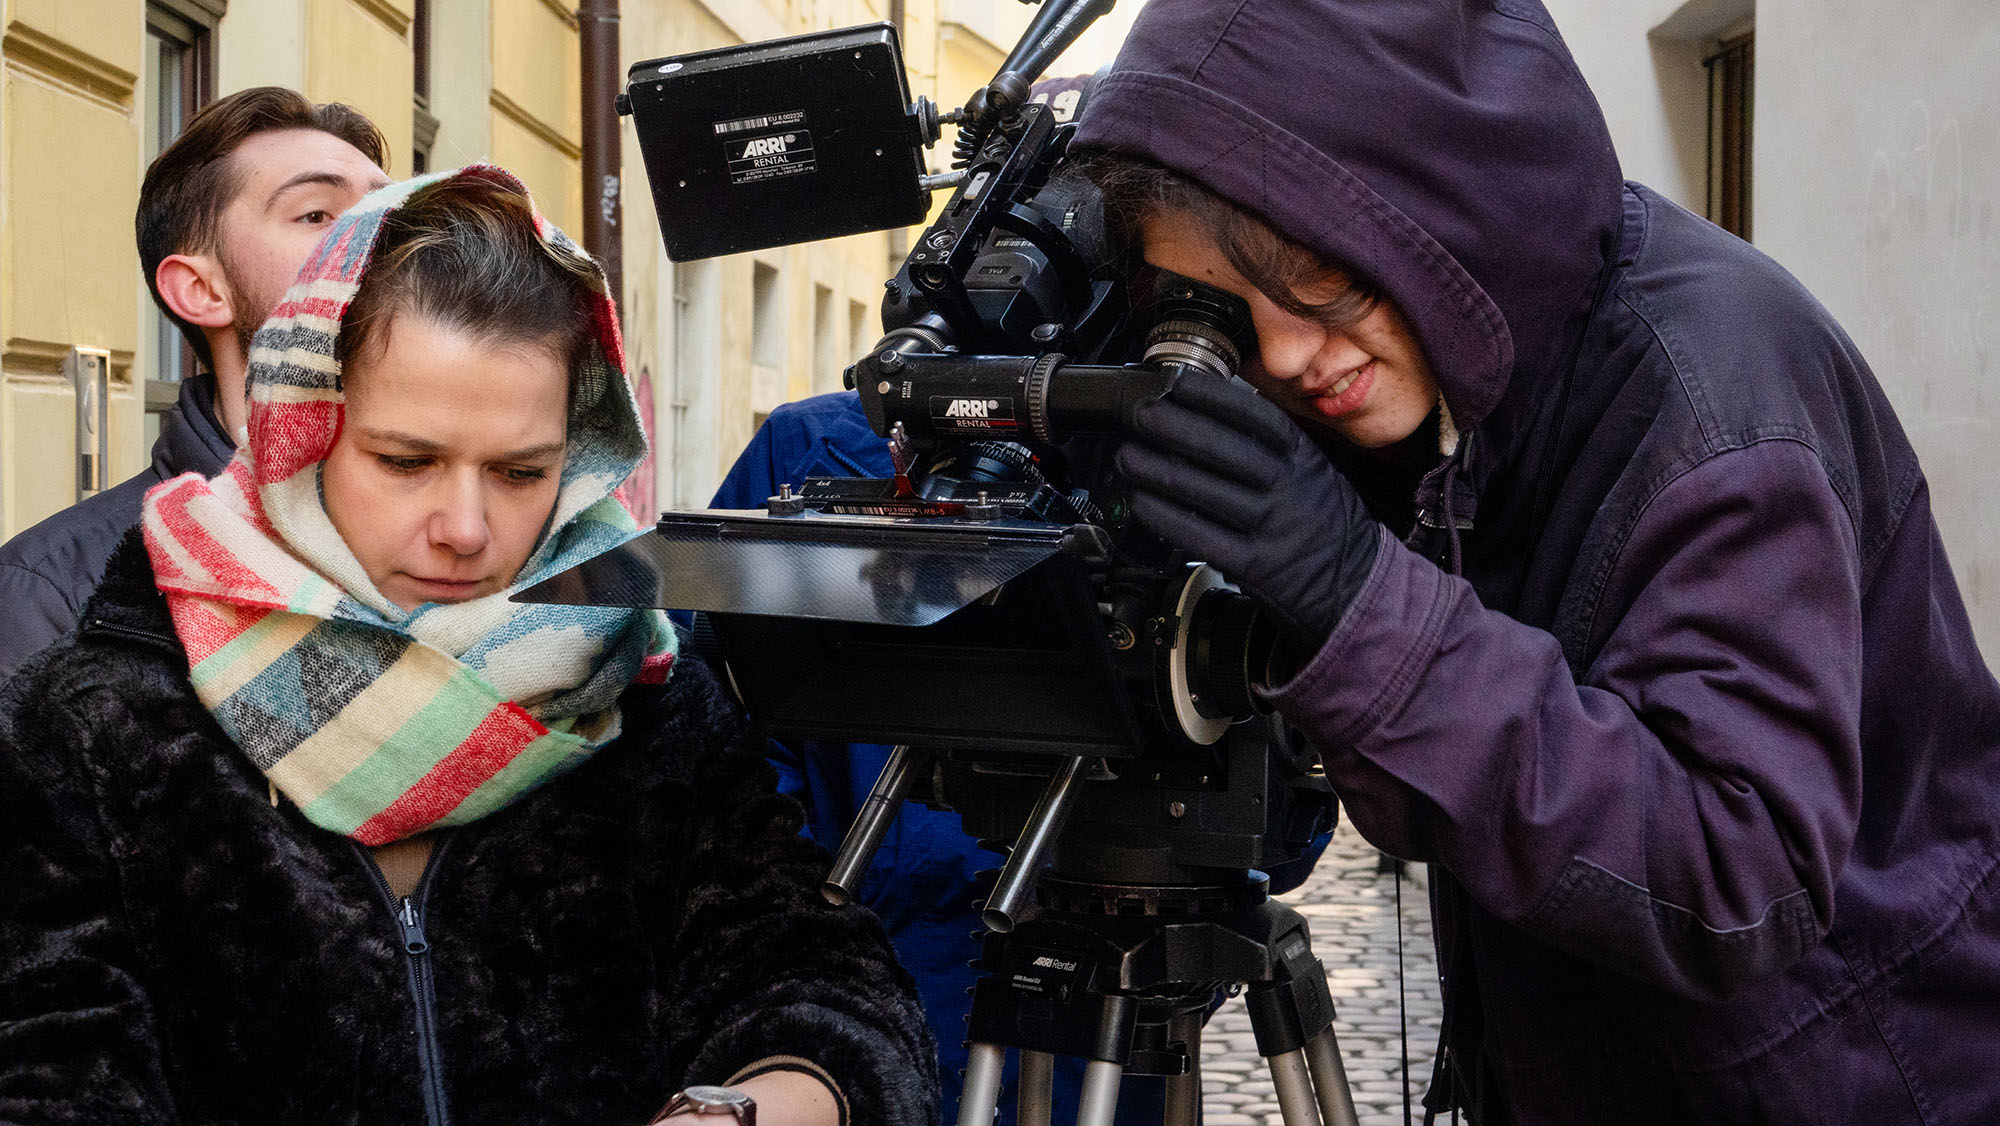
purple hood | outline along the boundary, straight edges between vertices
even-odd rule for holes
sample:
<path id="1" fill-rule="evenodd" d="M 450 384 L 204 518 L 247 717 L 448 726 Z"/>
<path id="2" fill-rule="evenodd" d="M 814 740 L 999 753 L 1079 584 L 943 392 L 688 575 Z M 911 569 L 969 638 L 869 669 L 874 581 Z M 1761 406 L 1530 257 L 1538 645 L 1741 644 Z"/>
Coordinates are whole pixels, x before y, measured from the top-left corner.
<path id="1" fill-rule="evenodd" d="M 1545 10 L 1533 0 L 1150 0 L 1093 99 L 1077 143 L 1140 155 L 1193 177 L 1267 219 L 1279 232 L 1381 285 L 1414 326 L 1458 424 L 1468 431 L 1492 414 L 1510 385 L 1527 395 L 1553 374 L 1564 327 L 1587 314 L 1596 279 L 1614 252 L 1621 205 L 1621 173 L 1600 111 Z"/>

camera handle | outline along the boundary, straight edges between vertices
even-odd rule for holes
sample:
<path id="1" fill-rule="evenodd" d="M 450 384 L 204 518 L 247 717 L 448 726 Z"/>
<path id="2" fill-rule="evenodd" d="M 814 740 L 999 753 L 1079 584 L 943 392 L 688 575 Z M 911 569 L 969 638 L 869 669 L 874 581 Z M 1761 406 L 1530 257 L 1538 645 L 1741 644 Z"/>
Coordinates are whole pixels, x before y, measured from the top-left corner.
<path id="1" fill-rule="evenodd" d="M 1039 0 L 1042 5 L 991 81 L 971 95 L 957 117 L 961 132 L 954 153 L 954 167 L 963 168 L 973 160 L 981 144 L 1006 117 L 1028 101 L 1032 93 L 1032 84 L 1097 18 L 1112 9 L 1116 0 Z"/>

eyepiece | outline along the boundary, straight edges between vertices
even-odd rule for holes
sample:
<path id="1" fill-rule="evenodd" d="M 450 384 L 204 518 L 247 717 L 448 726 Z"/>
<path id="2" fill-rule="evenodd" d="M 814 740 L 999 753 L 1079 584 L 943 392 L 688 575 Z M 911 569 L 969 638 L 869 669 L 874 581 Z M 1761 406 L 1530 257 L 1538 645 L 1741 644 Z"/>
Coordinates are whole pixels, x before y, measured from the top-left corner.
<path id="1" fill-rule="evenodd" d="M 1157 367 L 1172 365 L 1200 368 L 1226 378 L 1235 376 L 1255 337 L 1247 304 L 1234 295 L 1178 275 L 1163 273 L 1155 288 L 1156 323 L 1147 340 L 1144 363 Z"/>

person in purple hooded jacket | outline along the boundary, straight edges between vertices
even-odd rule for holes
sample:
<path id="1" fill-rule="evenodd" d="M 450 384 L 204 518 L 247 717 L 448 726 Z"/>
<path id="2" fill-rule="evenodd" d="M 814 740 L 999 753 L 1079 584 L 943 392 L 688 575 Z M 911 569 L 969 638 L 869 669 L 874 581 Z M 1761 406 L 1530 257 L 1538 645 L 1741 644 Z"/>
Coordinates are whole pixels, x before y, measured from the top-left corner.
<path id="1" fill-rule="evenodd" d="M 1231 290 L 1250 304 L 1260 348 L 1238 383 L 1192 377 L 1137 413 L 1118 463 L 1146 525 L 1235 578 L 1287 622 L 1299 656 L 1267 698 L 1317 749 L 1356 827 L 1386 851 L 1434 864 L 1433 902 L 1446 985 L 1445 1042 L 1428 1106 L 1465 1106 L 1477 1122 L 2000 1122 L 2000 689 L 1981 658 L 1937 531 L 1924 475 L 1882 391 L 1850 339 L 1793 277 L 1752 248 L 1621 175 L 1601 114 L 1546 12 L 1533 0 L 1151 0 L 1096 94 L 1077 137 L 1117 219 L 1152 264 Z"/>

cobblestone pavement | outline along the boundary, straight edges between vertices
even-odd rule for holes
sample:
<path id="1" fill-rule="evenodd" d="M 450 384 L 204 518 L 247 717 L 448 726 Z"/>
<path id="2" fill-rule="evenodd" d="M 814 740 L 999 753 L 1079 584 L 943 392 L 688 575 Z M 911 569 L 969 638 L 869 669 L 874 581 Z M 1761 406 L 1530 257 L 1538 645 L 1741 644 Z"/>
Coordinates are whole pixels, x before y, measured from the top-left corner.
<path id="1" fill-rule="evenodd" d="M 1361 1126 L 1400 1126 L 1403 1120 L 1397 970 L 1396 877 L 1377 873 L 1378 854 L 1343 820 L 1325 854 L 1304 886 L 1280 898 L 1308 919 L 1315 954 L 1325 963 L 1336 1011 L 1335 1031 Z M 1207 1023 L 1202 1046 L 1204 1126 L 1283 1126 L 1268 1069 L 1259 1057 L 1244 1000 L 1240 997 L 1228 1001 Z M 1415 1121 L 1422 1121 L 1420 1100 L 1428 1080 L 1442 1012 L 1421 868 L 1411 865 L 1402 887 L 1403 975 L 1408 1017 L 1408 1082 Z"/>

